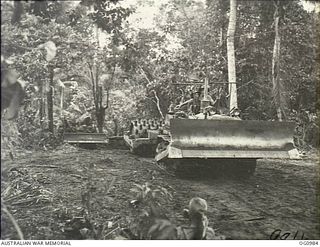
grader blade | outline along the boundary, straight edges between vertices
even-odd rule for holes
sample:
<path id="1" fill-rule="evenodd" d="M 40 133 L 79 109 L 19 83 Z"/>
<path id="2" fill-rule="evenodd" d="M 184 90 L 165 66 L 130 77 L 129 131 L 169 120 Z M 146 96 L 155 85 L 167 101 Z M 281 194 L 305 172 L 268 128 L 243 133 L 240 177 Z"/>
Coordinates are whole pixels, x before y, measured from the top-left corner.
<path id="1" fill-rule="evenodd" d="M 244 120 L 234 121 L 236 120 L 220 120 L 180 119 L 171 119 L 170 126 L 171 142 L 166 151 L 157 158 L 157 160 L 164 158 L 251 158 L 255 159 L 262 158 L 299 158 L 298 152 L 293 145 L 293 136 L 295 124 L 291 122 L 248 121 Z"/>

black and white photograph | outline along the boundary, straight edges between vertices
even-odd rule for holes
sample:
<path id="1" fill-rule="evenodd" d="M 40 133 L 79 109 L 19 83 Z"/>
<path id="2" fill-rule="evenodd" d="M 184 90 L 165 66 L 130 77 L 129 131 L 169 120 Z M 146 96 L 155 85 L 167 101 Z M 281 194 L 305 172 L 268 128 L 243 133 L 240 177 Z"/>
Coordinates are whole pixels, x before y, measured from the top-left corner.
<path id="1" fill-rule="evenodd" d="M 317 245 L 320 238 L 320 171 L 319 166 L 320 60 L 320 2 L 305 0 L 23 0 L 1 0 L 1 245 L 49 245 L 72 246 L 73 240 L 91 240 L 90 245 L 105 239 L 110 244 L 134 242 L 130 240 L 210 240 L 222 244 L 235 240 L 296 240 L 292 246 Z"/>

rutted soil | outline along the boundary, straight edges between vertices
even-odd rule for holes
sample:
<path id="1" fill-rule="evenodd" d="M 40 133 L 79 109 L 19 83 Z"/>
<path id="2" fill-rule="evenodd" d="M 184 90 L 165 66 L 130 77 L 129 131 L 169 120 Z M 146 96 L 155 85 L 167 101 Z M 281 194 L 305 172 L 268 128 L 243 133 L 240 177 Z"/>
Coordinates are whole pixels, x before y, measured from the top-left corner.
<path id="1" fill-rule="evenodd" d="M 83 205 L 89 201 L 94 209 L 90 216 L 96 223 L 104 226 L 100 235 L 102 239 L 113 239 L 116 228 L 123 227 L 131 210 L 130 201 L 130 189 L 134 187 L 134 183 L 141 184 L 148 182 L 152 185 L 158 185 L 168 189 L 173 195 L 173 200 L 166 205 L 169 218 L 178 225 L 186 222 L 181 213 L 192 197 L 199 196 L 207 200 L 209 208 L 208 213 L 209 225 L 228 239 L 266 239 L 280 237 L 291 239 L 320 239 L 319 218 L 319 172 L 316 160 L 306 159 L 298 161 L 286 161 L 264 160 L 258 161 L 257 168 L 254 176 L 247 179 L 240 179 L 222 178 L 214 179 L 204 178 L 184 179 L 176 177 L 156 165 L 152 158 L 142 158 L 131 154 L 126 150 L 87 150 L 68 146 L 53 151 L 21 153 L 12 160 L 2 161 L 2 181 L 1 194 L 3 202 L 22 230 L 25 239 L 74 239 L 81 238 L 78 231 L 74 231 L 75 224 L 82 225 L 77 228 L 86 228 L 86 223 L 81 221 Z M 1 239 L 18 239 L 18 235 L 7 215 L 3 213 Z M 74 220 L 80 219 L 78 223 Z"/>

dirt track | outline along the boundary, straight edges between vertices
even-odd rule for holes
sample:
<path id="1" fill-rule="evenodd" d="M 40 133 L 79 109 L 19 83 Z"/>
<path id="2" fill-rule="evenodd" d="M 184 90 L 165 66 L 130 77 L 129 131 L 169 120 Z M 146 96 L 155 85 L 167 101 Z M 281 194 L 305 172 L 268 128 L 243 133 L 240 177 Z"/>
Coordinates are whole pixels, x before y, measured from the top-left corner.
<path id="1" fill-rule="evenodd" d="M 78 237 L 68 230 L 70 220 L 81 215 L 81 206 L 86 195 L 89 179 L 92 193 L 90 200 L 95 210 L 92 216 L 98 224 L 110 221 L 115 223 L 106 230 L 104 237 L 108 239 L 112 238 L 111 232 L 116 226 L 116 222 L 125 221 L 125 217 L 130 209 L 129 203 L 130 199 L 129 190 L 133 187 L 133 183 L 143 184 L 150 181 L 152 185 L 160 185 L 169 189 L 173 196 L 173 201 L 167 205 L 172 220 L 178 224 L 184 223 L 181 213 L 193 196 L 199 196 L 207 200 L 209 207 L 208 213 L 209 223 L 219 233 L 225 235 L 227 239 L 267 239 L 280 237 L 279 234 L 290 239 L 320 239 L 319 218 L 317 203 L 318 170 L 316 162 L 311 160 L 291 161 L 281 161 L 267 160 L 259 161 L 255 175 L 249 179 L 244 180 L 230 179 L 181 179 L 170 175 L 155 165 L 153 159 L 136 157 L 125 150 L 89 150 L 66 147 L 56 151 L 25 153 L 20 155 L 13 161 L 2 162 L 2 197 L 9 210 L 16 219 L 22 230 L 26 239 L 74 239 Z M 17 235 L 8 219 L 4 217 L 2 223 L 2 239 L 17 239 Z"/>

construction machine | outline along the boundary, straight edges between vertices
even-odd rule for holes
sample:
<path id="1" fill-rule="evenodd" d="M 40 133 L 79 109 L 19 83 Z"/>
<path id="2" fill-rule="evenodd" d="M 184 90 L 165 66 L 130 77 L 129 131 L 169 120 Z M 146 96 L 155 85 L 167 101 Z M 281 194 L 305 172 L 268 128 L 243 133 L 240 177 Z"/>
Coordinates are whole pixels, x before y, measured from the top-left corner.
<path id="1" fill-rule="evenodd" d="M 132 153 L 142 156 L 149 157 L 154 157 L 156 150 L 157 145 L 159 144 L 158 135 L 162 134 L 163 130 L 164 124 L 162 120 L 154 119 L 138 119 L 130 121 L 130 130 L 124 134 L 124 140 L 127 145 Z"/>
<path id="2" fill-rule="evenodd" d="M 204 81 L 204 93 L 201 103 L 201 109 L 199 114 L 195 115 L 182 114 L 178 111 L 167 114 L 165 122 L 165 126 L 169 131 L 165 134 L 157 135 L 158 143 L 155 158 L 157 162 L 174 168 L 175 172 L 184 173 L 190 167 L 198 167 L 204 174 L 211 173 L 207 168 L 213 168 L 212 172 L 218 174 L 228 172 L 242 176 L 252 175 L 255 171 L 257 159 L 266 158 L 272 158 L 299 159 L 299 152 L 294 148 L 293 141 L 293 137 L 295 126 L 294 122 L 261 121 L 241 120 L 237 109 L 232 109 L 228 115 L 221 115 L 210 112 L 208 92 L 208 80 Z M 191 173 L 194 174 L 195 169 L 191 169 Z M 205 169 L 200 168 L 205 165 Z"/>

